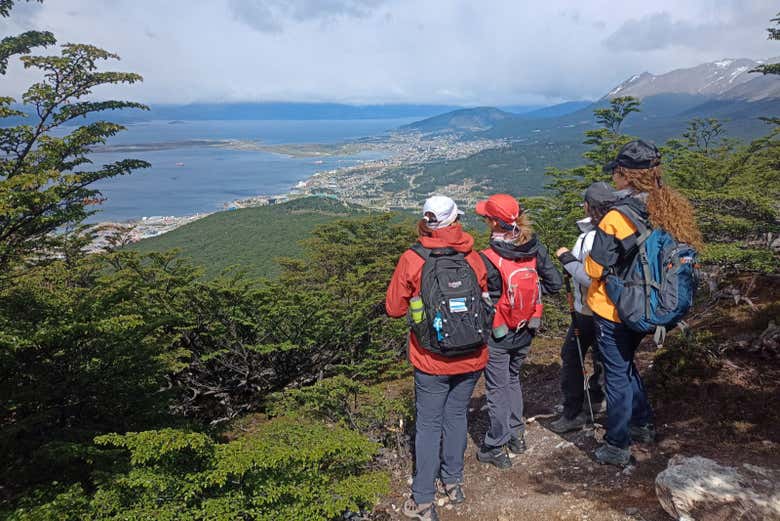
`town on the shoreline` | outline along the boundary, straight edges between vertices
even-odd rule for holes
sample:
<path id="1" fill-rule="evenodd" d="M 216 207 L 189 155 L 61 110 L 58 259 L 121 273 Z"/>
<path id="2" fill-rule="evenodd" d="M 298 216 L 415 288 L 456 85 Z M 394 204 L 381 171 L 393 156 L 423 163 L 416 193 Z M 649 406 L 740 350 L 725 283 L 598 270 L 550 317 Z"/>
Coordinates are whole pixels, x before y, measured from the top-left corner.
<path id="1" fill-rule="evenodd" d="M 430 135 L 417 132 L 392 133 L 385 139 L 375 138 L 335 145 L 268 145 L 239 141 L 221 142 L 211 145 L 241 149 L 261 149 L 269 152 L 309 157 L 355 154 L 364 151 L 382 152 L 383 158 L 363 161 L 356 165 L 318 172 L 306 180 L 301 181 L 284 194 L 262 194 L 225 203 L 223 211 L 281 203 L 296 198 L 311 196 L 331 197 L 370 208 L 390 211 L 415 207 L 419 202 L 413 192 L 415 176 L 398 174 L 399 169 L 411 169 L 435 161 L 462 159 L 486 150 L 509 146 L 509 141 L 502 139 L 477 139 L 465 140 L 457 134 Z M 123 222 L 99 222 L 92 227 L 95 238 L 89 249 L 95 251 L 102 250 L 114 243 L 118 234 L 122 234 L 122 242 L 131 243 L 163 234 L 214 213 L 207 212 L 183 216 L 147 216 Z M 473 193 L 474 185 L 467 179 L 461 183 L 441 187 L 449 194 L 463 200 L 480 195 Z M 384 188 L 385 184 L 398 176 L 406 188 L 394 183 L 391 190 Z"/>

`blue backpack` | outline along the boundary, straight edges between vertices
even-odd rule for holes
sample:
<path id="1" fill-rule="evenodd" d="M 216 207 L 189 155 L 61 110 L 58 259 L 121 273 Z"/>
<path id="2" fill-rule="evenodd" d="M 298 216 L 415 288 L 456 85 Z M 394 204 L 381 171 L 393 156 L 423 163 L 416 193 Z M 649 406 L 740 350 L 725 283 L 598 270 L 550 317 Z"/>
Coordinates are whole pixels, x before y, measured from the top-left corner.
<path id="1" fill-rule="evenodd" d="M 619 206 L 614 208 L 631 221 L 637 229 L 636 242 L 631 249 L 634 253 L 626 268 L 618 274 L 611 272 L 606 276 L 606 293 L 616 306 L 620 320 L 632 330 L 643 333 L 654 333 L 655 344 L 662 345 L 667 332 L 680 323 L 692 306 L 699 278 L 697 267 L 697 252 L 689 245 L 677 242 L 669 233 L 662 229 L 652 229 L 631 207 Z"/>

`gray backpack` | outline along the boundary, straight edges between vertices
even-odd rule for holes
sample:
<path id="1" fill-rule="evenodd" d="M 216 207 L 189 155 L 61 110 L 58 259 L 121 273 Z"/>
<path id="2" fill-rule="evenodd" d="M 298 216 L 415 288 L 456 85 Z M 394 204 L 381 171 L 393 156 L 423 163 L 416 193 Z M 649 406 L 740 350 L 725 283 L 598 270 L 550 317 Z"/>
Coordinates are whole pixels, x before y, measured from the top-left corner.
<path id="1" fill-rule="evenodd" d="M 462 356 L 476 351 L 484 346 L 490 333 L 493 316 L 493 309 L 488 297 L 483 297 L 483 293 L 473 269 L 466 259 L 464 254 L 451 248 L 427 249 L 419 243 L 410 248 L 425 260 L 422 271 L 420 296 L 424 306 L 425 318 L 420 322 L 410 321 L 414 333 L 421 347 L 439 355 L 448 356 Z"/>

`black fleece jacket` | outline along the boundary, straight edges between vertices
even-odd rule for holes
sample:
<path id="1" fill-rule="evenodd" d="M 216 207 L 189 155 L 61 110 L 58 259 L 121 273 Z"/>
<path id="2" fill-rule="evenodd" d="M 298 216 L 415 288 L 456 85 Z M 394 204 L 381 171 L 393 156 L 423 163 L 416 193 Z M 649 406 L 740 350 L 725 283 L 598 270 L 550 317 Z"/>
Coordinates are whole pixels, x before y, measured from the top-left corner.
<path id="1" fill-rule="evenodd" d="M 563 283 L 562 276 L 553 263 L 547 250 L 538 240 L 535 233 L 529 241 L 521 245 L 516 245 L 501 241 L 490 240 L 490 248 L 504 258 L 512 260 L 536 257 L 537 269 L 543 294 L 552 294 L 558 292 L 561 288 Z M 505 337 L 498 340 L 491 337 L 488 343 L 490 347 L 506 350 L 512 350 L 529 346 L 535 333 L 525 327 L 516 332 L 511 330 Z M 491 298 L 495 303 L 500 298 L 503 288 L 502 278 L 498 269 L 485 255 L 480 254 L 487 269 L 488 281 L 488 287 Z"/>

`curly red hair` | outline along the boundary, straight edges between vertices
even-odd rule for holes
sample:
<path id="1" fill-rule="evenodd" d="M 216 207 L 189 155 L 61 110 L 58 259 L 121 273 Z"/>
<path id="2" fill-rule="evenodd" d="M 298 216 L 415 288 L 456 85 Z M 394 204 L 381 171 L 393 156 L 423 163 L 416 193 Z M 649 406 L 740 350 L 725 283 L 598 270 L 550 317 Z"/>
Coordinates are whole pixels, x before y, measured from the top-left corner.
<path id="1" fill-rule="evenodd" d="M 687 198 L 675 190 L 663 183 L 661 167 L 657 166 L 646 169 L 630 169 L 618 166 L 615 172 L 626 179 L 630 187 L 639 192 L 648 193 L 647 206 L 651 223 L 655 227 L 660 227 L 668 232 L 677 240 L 689 244 L 698 249 L 703 246 L 703 239 L 702 234 L 696 222 L 694 208 Z"/>

